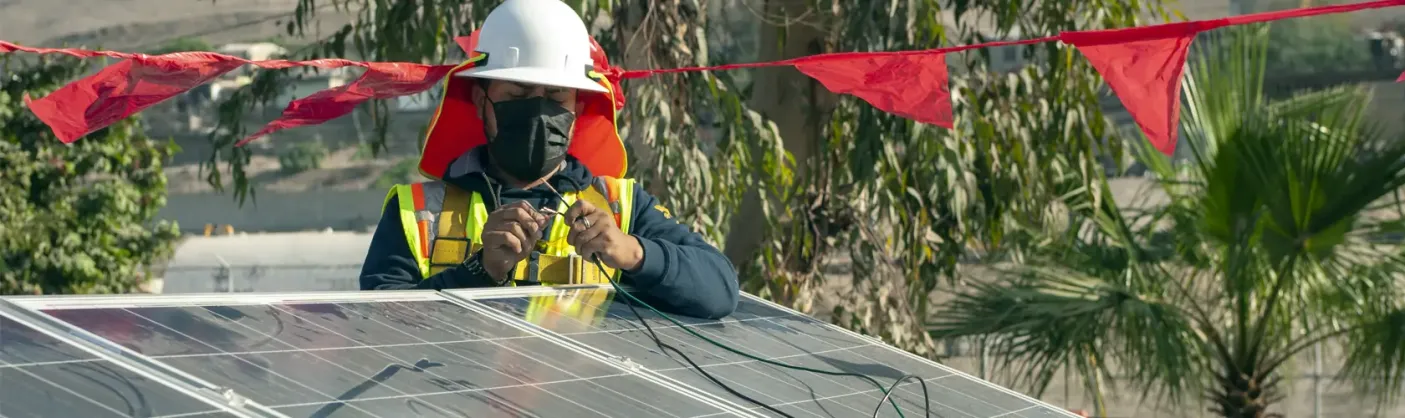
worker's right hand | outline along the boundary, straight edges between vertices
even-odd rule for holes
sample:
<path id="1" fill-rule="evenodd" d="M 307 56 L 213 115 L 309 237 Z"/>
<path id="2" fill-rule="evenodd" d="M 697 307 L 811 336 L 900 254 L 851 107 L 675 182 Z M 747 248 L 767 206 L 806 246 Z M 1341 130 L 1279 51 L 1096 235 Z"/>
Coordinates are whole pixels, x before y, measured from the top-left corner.
<path id="1" fill-rule="evenodd" d="M 546 225 L 547 217 L 537 211 L 524 201 L 519 201 L 499 208 L 490 214 L 486 220 L 481 237 L 483 246 L 481 262 L 489 275 L 499 282 L 505 281 L 513 266 L 530 255 L 542 234 L 542 230 Z"/>

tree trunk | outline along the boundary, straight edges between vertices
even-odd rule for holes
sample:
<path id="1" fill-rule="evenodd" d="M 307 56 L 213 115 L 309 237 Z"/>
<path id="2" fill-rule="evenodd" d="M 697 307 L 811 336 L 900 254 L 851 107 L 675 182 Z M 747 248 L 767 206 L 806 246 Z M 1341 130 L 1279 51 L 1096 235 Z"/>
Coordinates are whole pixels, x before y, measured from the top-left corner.
<path id="1" fill-rule="evenodd" d="M 622 51 L 622 58 L 617 62 L 611 64 L 619 67 L 633 69 L 650 68 L 649 56 L 650 50 L 650 34 L 639 30 L 645 16 L 649 14 L 648 8 L 651 2 L 621 2 L 620 9 L 614 13 L 614 30 L 618 37 L 618 50 Z M 628 145 L 635 159 L 639 162 L 641 167 L 650 167 L 654 165 L 654 152 L 652 148 L 643 143 L 639 130 L 631 130 L 630 134 L 623 139 Z M 623 84 L 626 97 L 641 97 L 638 93 L 646 83 L 658 82 L 654 79 L 638 79 Z M 660 186 L 649 190 L 650 194 L 660 195 Z"/>
<path id="2" fill-rule="evenodd" d="M 1226 418 L 1266 418 L 1269 404 L 1273 401 L 1271 396 L 1272 388 L 1265 384 L 1266 378 L 1240 374 L 1235 374 L 1230 378 L 1221 378 L 1220 387 L 1211 396 L 1216 406 L 1212 411 Z"/>
<path id="3" fill-rule="evenodd" d="M 775 123 L 783 140 L 786 150 L 792 154 L 796 163 L 794 180 L 802 185 L 809 179 L 810 167 L 816 165 L 814 159 L 821 148 L 823 120 L 833 102 L 832 94 L 808 77 L 789 66 L 757 69 L 748 105 Z M 810 2 L 803 0 L 761 0 L 766 4 L 762 8 L 759 61 L 774 61 L 823 52 L 826 33 L 824 23 L 813 18 L 817 13 L 806 13 Z M 748 265 L 764 238 L 765 223 L 759 191 L 753 188 L 746 193 L 738 213 L 732 217 L 724 248 L 725 253 L 735 266 Z M 784 29 L 775 23 L 792 22 Z"/>

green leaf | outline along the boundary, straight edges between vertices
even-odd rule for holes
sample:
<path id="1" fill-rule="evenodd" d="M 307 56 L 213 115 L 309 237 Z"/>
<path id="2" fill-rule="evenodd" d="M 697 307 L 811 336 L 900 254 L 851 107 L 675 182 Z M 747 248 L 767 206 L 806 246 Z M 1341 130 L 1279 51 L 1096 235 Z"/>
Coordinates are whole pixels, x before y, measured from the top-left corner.
<path id="1" fill-rule="evenodd" d="M 0 176 L 8 180 L 0 183 L 0 294 L 116 293 L 131 292 L 146 281 L 145 269 L 169 256 L 178 233 L 174 227 L 154 219 L 159 208 L 165 203 L 165 179 L 162 165 L 178 148 L 168 141 L 159 141 L 145 136 L 137 118 L 130 118 L 93 133 L 74 144 L 64 144 L 54 138 L 50 129 L 10 97 L 49 92 L 87 72 L 83 62 L 67 58 L 14 65 L 5 57 L 0 58 L 9 69 L 0 85 Z"/>

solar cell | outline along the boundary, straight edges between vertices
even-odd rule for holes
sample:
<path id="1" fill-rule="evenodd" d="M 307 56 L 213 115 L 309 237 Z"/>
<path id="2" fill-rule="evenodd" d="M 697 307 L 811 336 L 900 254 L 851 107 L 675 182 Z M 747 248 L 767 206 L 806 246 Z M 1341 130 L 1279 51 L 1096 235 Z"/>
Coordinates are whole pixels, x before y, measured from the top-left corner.
<path id="1" fill-rule="evenodd" d="M 357 293 L 349 293 L 345 301 L 292 301 L 242 305 L 223 303 L 46 309 L 47 314 L 217 386 L 233 389 L 236 393 L 289 416 L 330 417 L 473 416 L 665 416 L 686 417 L 725 413 L 721 408 L 659 384 L 608 361 L 582 354 L 548 339 L 432 295 L 401 300 L 356 300 Z"/>
<path id="2" fill-rule="evenodd" d="M 29 326 L 5 314 L 0 314 L 0 388 L 0 415 L 10 418 L 33 417 L 139 417 L 178 416 L 221 417 L 234 416 L 221 411 L 216 407 L 87 352 Z"/>
<path id="3" fill-rule="evenodd" d="M 998 417 L 1068 417 L 1074 415 L 870 339 L 748 295 L 733 316 L 716 321 L 674 317 L 702 335 L 748 353 L 787 364 L 829 371 L 861 374 L 877 380 L 885 388 L 907 374 L 920 376 L 929 387 L 929 403 L 933 416 L 989 418 Z M 780 416 L 728 392 L 698 372 L 673 351 L 663 352 L 642 327 L 634 313 L 607 288 L 543 290 L 530 295 L 486 295 L 456 291 L 448 292 L 481 304 L 508 317 L 517 318 L 627 364 L 638 364 L 643 372 L 687 385 L 757 414 Z M 825 375 L 768 365 L 731 352 L 702 340 L 642 307 L 638 309 L 665 344 L 676 348 L 732 389 L 796 417 L 871 416 L 882 397 L 882 390 L 858 377 Z M 908 379 L 892 396 L 907 417 L 923 416 L 924 398 L 916 379 Z M 879 416 L 898 416 L 891 406 L 885 406 Z"/>

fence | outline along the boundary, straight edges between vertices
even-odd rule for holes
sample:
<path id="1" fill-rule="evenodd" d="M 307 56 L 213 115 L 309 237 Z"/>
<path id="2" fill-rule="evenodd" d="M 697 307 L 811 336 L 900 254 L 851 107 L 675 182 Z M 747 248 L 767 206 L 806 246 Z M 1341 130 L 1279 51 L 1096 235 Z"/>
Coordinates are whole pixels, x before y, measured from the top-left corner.
<path id="1" fill-rule="evenodd" d="M 1285 418 L 1370 418 L 1405 417 L 1405 403 L 1377 411 L 1375 399 L 1358 396 L 1349 384 L 1336 381 L 1337 377 L 1329 372 L 1340 366 L 1329 359 L 1340 357 L 1318 344 L 1287 367 L 1281 388 L 1283 397 L 1271 410 Z M 1154 400 L 1142 401 L 1139 390 L 1131 386 L 1125 376 L 1115 376 L 1113 382 L 1104 382 L 1104 392 L 1108 418 L 1170 418 L 1214 416 L 1208 404 L 1199 403 L 1197 393 L 1187 394 L 1188 401 L 1173 405 L 1166 404 L 1156 405 Z M 963 339 L 938 342 L 938 348 L 943 356 L 942 363 L 972 375 L 1004 385 L 1010 384 L 1009 375 L 1003 373 L 994 356 L 984 350 L 978 342 Z M 1070 409 L 1087 411 L 1091 417 L 1095 411 L 1094 403 L 1077 374 L 1060 370 L 1040 398 L 1045 402 Z M 1029 387 L 1011 387 L 1023 393 L 1030 393 Z"/>

